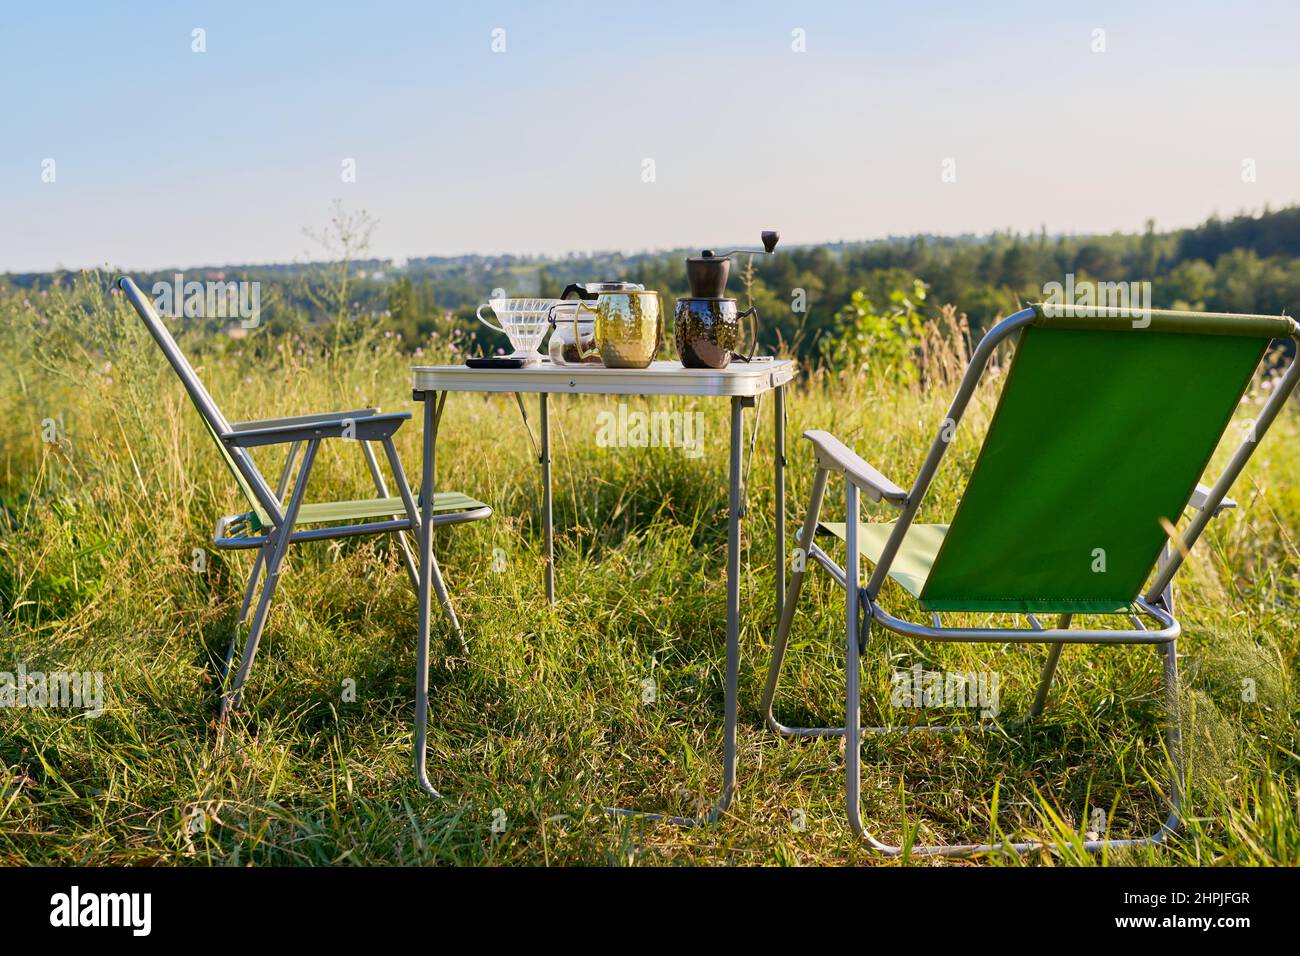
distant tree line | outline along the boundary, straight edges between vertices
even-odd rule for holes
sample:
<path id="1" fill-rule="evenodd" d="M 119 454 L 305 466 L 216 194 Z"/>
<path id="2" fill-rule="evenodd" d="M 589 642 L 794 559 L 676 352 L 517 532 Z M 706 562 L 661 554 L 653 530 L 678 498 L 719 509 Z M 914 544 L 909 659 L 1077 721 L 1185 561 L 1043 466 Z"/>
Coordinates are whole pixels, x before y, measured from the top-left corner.
<path id="1" fill-rule="evenodd" d="M 907 301 L 911 319 L 952 303 L 977 331 L 1024 304 L 1043 298 L 1043 286 L 1072 274 L 1078 282 L 1150 281 L 1155 307 L 1294 314 L 1300 305 L 1300 205 L 1222 220 L 1215 217 L 1192 229 L 1159 233 L 1150 221 L 1142 233 L 1080 236 L 1006 233 L 963 237 L 915 236 L 868 242 L 778 248 L 776 255 L 735 258 L 728 293 L 759 308 L 761 347 L 783 347 L 806 357 L 827 353 L 827 342 L 853 333 L 863 314 L 862 304 Z M 263 310 L 270 328 L 336 343 L 363 327 L 397 334 L 410 349 L 456 326 L 474 335 L 484 349 L 505 343 L 476 322 L 473 309 L 493 293 L 555 297 L 571 282 L 626 279 L 660 291 L 669 314 L 673 298 L 687 294 L 683 257 L 698 250 L 635 255 L 609 254 L 572 255 L 562 259 L 501 256 L 429 257 L 395 264 L 350 252 L 342 276 L 337 262 L 189 270 L 185 278 L 221 277 L 263 282 Z M 31 291 L 61 280 L 58 274 L 0 276 L 0 286 L 15 292 Z M 154 281 L 173 281 L 173 272 L 136 275 L 146 291 Z M 923 303 L 913 293 L 919 280 L 926 290 Z"/>

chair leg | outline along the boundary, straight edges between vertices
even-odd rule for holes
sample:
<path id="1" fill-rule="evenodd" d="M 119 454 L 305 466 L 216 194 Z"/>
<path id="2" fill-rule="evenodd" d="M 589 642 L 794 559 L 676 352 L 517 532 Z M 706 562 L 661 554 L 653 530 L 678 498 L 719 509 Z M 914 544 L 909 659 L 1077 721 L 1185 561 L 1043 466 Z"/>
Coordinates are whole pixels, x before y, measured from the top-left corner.
<path id="1" fill-rule="evenodd" d="M 430 551 L 430 563 L 431 579 L 434 591 L 453 631 L 462 653 L 467 655 L 470 650 L 462 629 L 455 612 L 437 560 Z"/>
<path id="2" fill-rule="evenodd" d="M 224 720 L 232 709 L 238 706 L 242 690 L 254 661 L 277 585 L 283 554 L 278 554 L 268 561 L 267 575 L 248 634 L 241 659 L 240 667 L 230 687 L 223 693 L 218 717 Z"/>
<path id="3" fill-rule="evenodd" d="M 414 591 L 418 594 L 419 582 L 418 570 L 410 543 L 405 531 L 393 532 L 398 541 L 403 555 L 403 563 Z"/>
<path id="4" fill-rule="evenodd" d="M 856 836 L 869 838 L 862 826 L 860 811 L 861 765 L 861 715 L 860 710 L 861 684 L 859 616 L 860 612 L 860 560 L 858 538 L 859 500 L 857 487 L 851 482 L 846 482 L 846 535 L 847 551 L 845 567 L 846 608 L 845 617 L 846 680 L 845 695 L 845 734 L 846 806 L 850 827 Z"/>
<path id="5" fill-rule="evenodd" d="M 1041 674 L 1040 681 L 1034 700 L 1026 716 L 1025 721 L 1038 717 L 1043 712 L 1050 688 L 1064 645 L 1060 643 L 1056 643 L 1049 646 L 1048 655 Z M 1068 628 L 1072 622 L 1073 614 L 1066 613 L 1059 616 L 1058 627 L 1064 629 Z"/>
<path id="6" fill-rule="evenodd" d="M 453 607 L 438 564 L 430 546 L 429 553 L 431 583 L 456 637 L 462 653 L 469 654 L 469 647 Z M 400 495 L 406 507 L 413 528 L 422 528 L 422 523 L 392 439 L 384 439 L 384 449 Z M 418 567 L 404 533 L 398 532 L 408 571 L 418 598 L 419 592 L 419 582 Z M 377 485 L 382 489 L 382 478 L 376 477 Z M 377 467 L 372 471 L 378 475 Z"/>
<path id="7" fill-rule="evenodd" d="M 389 498 L 387 486 L 370 442 L 362 441 L 361 446 L 377 493 L 380 498 Z M 418 593 L 419 584 L 418 573 L 413 554 L 408 540 L 403 530 L 394 532 L 402 551 L 404 564 L 413 588 Z M 388 458 L 400 485 L 405 486 L 404 477 L 400 471 L 400 462 L 394 453 Z M 386 456 L 392 441 L 391 437 L 384 440 Z M 418 520 L 412 509 L 408 509 L 408 516 L 413 522 Z M 410 493 L 408 487 L 403 501 Z"/>
<path id="8" fill-rule="evenodd" d="M 249 578 L 237 620 L 237 624 L 241 625 L 246 622 L 256 585 L 260 578 L 260 574 L 269 550 L 264 544 L 257 552 L 252 571 Z"/>
<path id="9" fill-rule="evenodd" d="M 274 540 L 267 545 L 272 549 L 266 560 L 265 579 L 241 660 L 240 667 L 232 684 L 223 694 L 218 717 L 223 721 L 238 704 L 242 690 L 251 669 L 274 595 L 283 561 L 288 548 L 294 524 L 305 493 L 307 482 L 320 440 L 313 440 L 308 443 L 293 493 L 282 523 L 276 530 Z"/>
<path id="10" fill-rule="evenodd" d="M 223 688 L 228 677 L 238 639 L 239 630 L 246 622 L 258 581 L 261 579 L 261 570 L 266 560 L 269 547 L 264 545 L 258 550 L 250 576 L 247 583 L 241 607 L 236 622 L 236 626 L 223 661 L 220 677 Z"/>
<path id="11" fill-rule="evenodd" d="M 1020 853 L 1061 848 L 1061 844 L 1053 841 L 1009 841 L 997 844 L 915 845 L 906 849 L 880 842 L 862 823 L 860 802 L 861 785 L 860 732 L 860 646 L 854 631 L 852 612 L 847 612 L 846 659 L 846 808 L 850 829 L 874 851 L 888 857 L 909 856 L 967 857 L 994 852 Z M 1162 678 L 1166 693 L 1167 723 L 1167 746 L 1171 767 L 1168 817 L 1154 833 L 1138 838 L 1086 840 L 1076 845 L 1087 852 L 1160 845 L 1176 834 L 1181 824 L 1182 783 L 1184 770 L 1179 721 L 1179 695 L 1175 641 L 1163 645 Z M 1060 652 L 1049 657 L 1053 671 Z"/>
<path id="12" fill-rule="evenodd" d="M 1166 745 L 1171 765 L 1169 798 L 1170 804 L 1170 813 L 1160 831 L 1149 839 L 1153 844 L 1177 833 L 1181 826 L 1181 811 L 1184 795 L 1185 770 L 1181 730 L 1181 700 L 1178 671 L 1176 641 L 1170 641 L 1162 647 L 1162 674 L 1166 698 Z"/>

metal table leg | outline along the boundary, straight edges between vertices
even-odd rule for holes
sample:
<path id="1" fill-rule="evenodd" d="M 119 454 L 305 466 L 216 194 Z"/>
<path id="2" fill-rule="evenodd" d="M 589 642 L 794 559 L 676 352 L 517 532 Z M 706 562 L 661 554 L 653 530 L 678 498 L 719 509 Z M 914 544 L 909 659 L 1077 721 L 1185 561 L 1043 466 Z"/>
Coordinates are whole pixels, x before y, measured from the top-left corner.
<path id="1" fill-rule="evenodd" d="M 440 414 L 439 393 L 425 392 L 423 396 L 423 443 L 421 489 L 420 493 L 421 515 L 418 596 L 418 613 L 414 765 L 420 787 L 431 796 L 439 799 L 442 795 L 432 786 L 427 773 L 427 742 L 429 683 L 429 657 L 431 600 L 433 511 L 430 506 L 433 499 L 437 427 Z M 445 402 L 446 396 L 444 392 L 440 399 Z"/>
<path id="2" fill-rule="evenodd" d="M 549 418 L 547 393 L 543 392 L 540 396 L 540 459 L 543 487 L 543 517 L 545 544 L 545 565 L 544 570 L 546 599 L 553 606 L 555 602 L 554 558 L 554 540 Z"/>
<path id="3" fill-rule="evenodd" d="M 744 514 L 743 467 L 743 408 L 754 400 L 736 397 L 731 399 L 727 574 L 724 758 L 722 790 L 718 801 L 708 814 L 699 818 L 672 816 L 636 810 L 605 808 L 609 814 L 619 816 L 637 816 L 686 826 L 715 823 L 728 808 L 735 788 L 737 772 L 738 683 L 739 659 L 741 554 L 741 522 Z"/>
<path id="4" fill-rule="evenodd" d="M 786 585 L 785 524 L 785 482 L 784 478 L 785 458 L 785 385 L 777 387 L 774 392 L 774 491 L 776 516 L 775 537 L 776 619 L 779 624 L 783 613 Z"/>
<path id="5" fill-rule="evenodd" d="M 737 756 L 738 688 L 740 612 L 739 596 L 741 573 L 741 523 L 744 513 L 742 445 L 743 441 L 743 410 L 747 399 L 733 398 L 731 402 L 731 421 L 728 528 L 725 705 L 724 772 L 723 790 L 719 802 L 709 817 L 715 821 L 730 803 L 736 780 Z"/>

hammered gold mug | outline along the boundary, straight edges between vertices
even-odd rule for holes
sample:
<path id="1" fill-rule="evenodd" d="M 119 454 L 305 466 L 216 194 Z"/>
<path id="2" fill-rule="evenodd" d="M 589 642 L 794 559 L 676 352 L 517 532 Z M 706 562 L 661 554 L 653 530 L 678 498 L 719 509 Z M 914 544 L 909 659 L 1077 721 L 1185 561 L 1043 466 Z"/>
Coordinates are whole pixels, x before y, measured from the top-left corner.
<path id="1" fill-rule="evenodd" d="M 646 368 L 654 361 L 662 340 L 662 312 L 659 294 L 653 291 L 620 291 L 600 294 L 594 308 L 581 301 L 574 311 L 574 338 L 579 344 L 587 338 L 578 334 L 578 316 L 583 312 L 593 313 L 595 317 L 594 347 L 580 351 L 581 358 L 599 357 L 606 368 Z"/>

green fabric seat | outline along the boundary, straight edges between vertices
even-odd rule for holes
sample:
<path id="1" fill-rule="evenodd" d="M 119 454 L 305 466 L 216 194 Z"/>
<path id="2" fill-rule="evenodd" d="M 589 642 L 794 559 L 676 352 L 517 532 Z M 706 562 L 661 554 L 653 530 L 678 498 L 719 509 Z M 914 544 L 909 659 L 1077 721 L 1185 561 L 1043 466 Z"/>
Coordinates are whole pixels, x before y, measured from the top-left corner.
<path id="1" fill-rule="evenodd" d="M 931 524 L 914 524 L 909 528 L 899 552 L 891 565 L 889 576 L 915 597 L 919 597 L 944 540 L 949 525 Z M 859 544 L 863 556 L 873 564 L 877 563 L 896 522 L 859 523 Z M 819 522 L 819 530 L 833 535 L 841 540 L 846 539 L 847 525 L 842 522 Z"/>
<path id="2" fill-rule="evenodd" d="M 370 519 L 405 515 L 405 507 L 400 497 L 366 499 L 302 504 L 295 524 L 301 525 Z M 453 492 L 444 492 L 434 494 L 433 512 L 440 513 L 474 510 L 488 506 L 464 494 Z M 270 526 L 269 518 L 260 507 L 253 514 L 255 531 Z"/>

